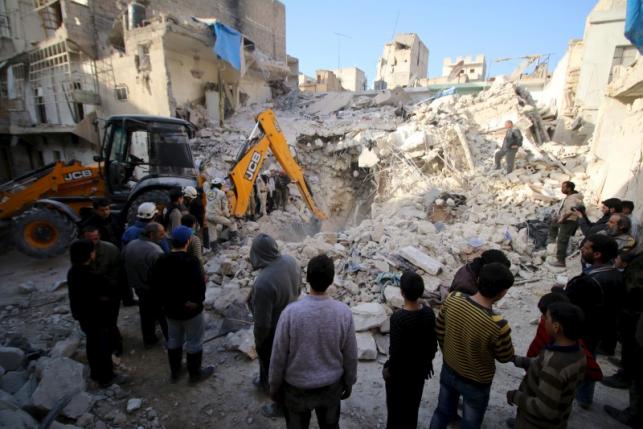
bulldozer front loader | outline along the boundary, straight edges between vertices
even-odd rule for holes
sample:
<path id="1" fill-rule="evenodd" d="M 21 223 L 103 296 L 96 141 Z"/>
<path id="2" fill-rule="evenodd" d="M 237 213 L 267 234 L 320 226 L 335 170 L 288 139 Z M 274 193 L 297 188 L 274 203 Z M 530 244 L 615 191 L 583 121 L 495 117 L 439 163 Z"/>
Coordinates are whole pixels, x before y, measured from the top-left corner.
<path id="1" fill-rule="evenodd" d="M 65 163 L 59 161 L 17 178 L 0 186 L 0 220 L 6 225 L 10 225 L 10 232 L 16 248 L 27 255 L 39 258 L 45 258 L 63 254 L 77 235 L 77 224 L 81 219 L 79 214 L 83 208 L 91 208 L 91 198 L 103 196 L 105 190 L 98 166 L 86 166 L 77 161 Z"/>
<path id="2" fill-rule="evenodd" d="M 270 149 L 278 162 L 289 177 L 297 186 L 304 200 L 314 215 L 320 220 L 328 219 L 326 214 L 318 208 L 306 183 L 303 172 L 291 154 L 286 140 L 278 125 L 274 112 L 269 109 L 264 111 L 257 116 L 257 126 L 263 135 L 256 140 L 250 140 L 250 146 L 246 150 L 242 150 L 239 158 L 230 174 L 236 194 L 236 201 L 233 207 L 232 214 L 238 217 L 243 216 L 247 210 L 254 182 L 262 168 L 266 153 Z"/>

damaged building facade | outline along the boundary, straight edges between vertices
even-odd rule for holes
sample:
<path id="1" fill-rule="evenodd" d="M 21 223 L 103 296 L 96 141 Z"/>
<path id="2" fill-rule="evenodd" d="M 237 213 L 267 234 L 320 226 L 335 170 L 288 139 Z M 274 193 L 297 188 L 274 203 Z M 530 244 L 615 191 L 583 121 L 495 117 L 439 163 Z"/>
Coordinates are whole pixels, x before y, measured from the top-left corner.
<path id="1" fill-rule="evenodd" d="M 240 105 L 266 101 L 299 71 L 296 58 L 287 58 L 285 40 L 285 6 L 279 1 L 251 0 L 227 3 L 190 0 L 179 3 L 162 0 L 157 1 L 33 0 L 10 0 L 3 3 L 5 20 L 2 32 L 0 58 L 0 180 L 6 180 L 54 161 L 76 159 L 89 163 L 99 149 L 101 120 L 115 114 L 144 114 L 182 117 L 202 125 L 219 122 Z M 216 46 L 215 30 L 217 25 L 232 35 L 226 39 L 228 49 L 236 43 L 238 50 L 232 49 L 233 59 L 222 57 Z"/>
<path id="2" fill-rule="evenodd" d="M 396 35 L 393 40 L 385 45 L 383 53 L 379 60 L 374 85 L 375 89 L 392 89 L 396 87 L 406 87 L 413 86 L 415 81 L 427 77 L 428 64 L 429 58 L 429 50 L 416 33 L 402 33 Z"/>

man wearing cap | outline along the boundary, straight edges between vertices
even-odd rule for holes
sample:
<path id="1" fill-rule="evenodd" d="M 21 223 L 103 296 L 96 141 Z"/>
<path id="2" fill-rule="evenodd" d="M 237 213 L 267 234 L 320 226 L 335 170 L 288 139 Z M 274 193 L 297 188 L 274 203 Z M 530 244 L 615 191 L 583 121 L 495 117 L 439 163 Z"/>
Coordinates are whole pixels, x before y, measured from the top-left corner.
<path id="1" fill-rule="evenodd" d="M 202 356 L 204 331 L 203 302 L 205 298 L 205 282 L 201 272 L 198 260 L 187 252 L 193 233 L 191 228 L 182 225 L 172 230 L 172 246 L 171 252 L 158 258 L 151 271 L 150 278 L 153 289 L 158 294 L 162 308 L 168 323 L 168 329 L 167 350 L 172 382 L 176 382 L 180 378 L 181 372 L 183 349 L 185 344 L 187 369 L 189 376 L 189 380 L 192 384 L 205 380 L 213 374 L 214 368 L 210 366 L 202 368 Z"/>
<path id="2" fill-rule="evenodd" d="M 145 347 L 150 348 L 159 342 L 156 332 L 156 322 L 160 325 L 163 334 L 167 339 L 167 323 L 161 310 L 158 298 L 152 290 L 149 278 L 150 270 L 158 258 L 164 253 L 160 246 L 160 242 L 165 239 L 165 229 L 159 223 L 151 222 L 146 224 L 139 238 L 132 241 L 123 249 L 122 254 L 128 283 L 133 287 L 139 299 L 139 311 L 142 335 Z"/>
<path id="3" fill-rule="evenodd" d="M 128 227 L 123 234 L 121 241 L 124 248 L 128 243 L 138 238 L 146 225 L 153 221 L 154 217 L 157 215 L 158 211 L 154 202 L 146 202 L 141 204 L 140 204 L 137 210 L 137 219 L 134 224 Z M 166 240 L 162 240 L 159 244 L 165 253 L 169 253 L 169 244 Z"/>
<path id="4" fill-rule="evenodd" d="M 223 180 L 219 178 L 215 178 L 211 183 L 210 189 L 207 193 L 207 204 L 206 211 L 209 235 L 209 239 L 212 249 L 216 248 L 217 236 L 217 225 L 221 225 L 227 227 L 230 231 L 230 238 L 236 238 L 237 234 L 237 227 L 235 222 L 230 219 L 230 214 L 226 195 L 222 190 Z"/>

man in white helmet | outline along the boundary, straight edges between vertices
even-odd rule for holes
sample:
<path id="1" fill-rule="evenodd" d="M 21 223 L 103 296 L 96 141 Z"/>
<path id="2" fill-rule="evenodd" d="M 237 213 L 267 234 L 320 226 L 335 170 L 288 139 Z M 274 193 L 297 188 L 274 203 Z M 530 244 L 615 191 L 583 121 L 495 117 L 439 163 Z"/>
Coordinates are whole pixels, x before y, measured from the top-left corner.
<path id="1" fill-rule="evenodd" d="M 230 236 L 233 240 L 237 235 L 237 226 L 235 222 L 230 219 L 230 213 L 227 198 L 225 192 L 221 189 L 224 181 L 218 177 L 212 180 L 210 188 L 206 194 L 207 200 L 206 214 L 209 234 L 209 240 L 213 249 L 216 248 L 217 236 L 217 231 L 216 226 L 221 225 L 227 227 L 230 231 Z"/>
<path id="2" fill-rule="evenodd" d="M 139 238 L 140 235 L 148 223 L 152 222 L 158 211 L 155 203 L 151 202 L 146 202 L 139 205 L 137 212 L 137 219 L 135 223 L 127 228 L 123 234 L 121 241 L 123 248 L 130 242 Z M 169 244 L 166 240 L 162 240 L 159 244 L 165 253 L 169 253 Z"/>

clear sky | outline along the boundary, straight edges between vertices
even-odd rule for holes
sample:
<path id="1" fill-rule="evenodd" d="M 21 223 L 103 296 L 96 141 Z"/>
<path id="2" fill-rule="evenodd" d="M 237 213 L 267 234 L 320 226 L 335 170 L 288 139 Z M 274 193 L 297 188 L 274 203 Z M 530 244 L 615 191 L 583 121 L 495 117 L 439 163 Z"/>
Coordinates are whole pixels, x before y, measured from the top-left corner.
<path id="1" fill-rule="evenodd" d="M 517 57 L 532 54 L 551 53 L 550 66 L 551 71 L 566 50 L 569 39 L 582 38 L 586 17 L 597 2 L 593 0 L 344 0 L 282 0 L 286 7 L 286 42 L 288 54 L 299 58 L 301 72 L 314 77 L 316 69 L 335 69 L 338 64 L 338 38 L 341 67 L 357 66 L 366 73 L 371 89 L 376 70 L 376 65 L 385 43 L 391 40 L 394 33 L 415 32 L 429 49 L 429 77 L 441 76 L 443 58 L 484 53 L 487 58 L 488 71 L 493 75 L 510 73 L 521 61 L 494 63 L 496 58 Z M 348 37 L 338 36 L 333 33 L 339 33 Z"/>

